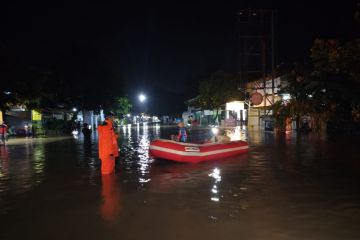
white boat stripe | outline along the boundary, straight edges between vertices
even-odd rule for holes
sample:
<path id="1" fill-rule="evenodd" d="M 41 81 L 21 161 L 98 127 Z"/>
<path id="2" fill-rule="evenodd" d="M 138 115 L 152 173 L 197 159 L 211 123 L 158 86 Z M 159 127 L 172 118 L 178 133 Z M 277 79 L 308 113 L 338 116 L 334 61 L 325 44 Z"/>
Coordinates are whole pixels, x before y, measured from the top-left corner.
<path id="1" fill-rule="evenodd" d="M 150 149 L 161 151 L 163 152 L 175 154 L 183 156 L 206 156 L 223 153 L 241 150 L 247 149 L 250 147 L 248 146 L 244 146 L 232 148 L 222 149 L 205 152 L 188 152 L 171 149 L 157 146 L 154 146 L 150 145 Z"/>
<path id="2" fill-rule="evenodd" d="M 187 143 L 170 140 L 164 139 L 155 139 L 162 142 L 166 142 L 175 143 L 179 145 L 190 146 L 198 146 L 196 147 L 205 146 L 218 145 L 222 143 L 217 142 L 205 143 L 201 144 L 191 143 Z M 241 140 L 236 140 L 238 141 L 230 141 L 229 143 L 233 142 L 237 142 Z"/>

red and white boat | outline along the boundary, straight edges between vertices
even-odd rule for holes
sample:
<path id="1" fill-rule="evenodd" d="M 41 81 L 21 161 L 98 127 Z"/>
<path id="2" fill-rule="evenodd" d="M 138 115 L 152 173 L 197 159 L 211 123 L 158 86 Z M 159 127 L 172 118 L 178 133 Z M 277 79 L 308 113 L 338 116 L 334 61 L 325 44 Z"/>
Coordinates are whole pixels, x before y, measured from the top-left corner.
<path id="1" fill-rule="evenodd" d="M 247 152 L 249 147 L 246 141 L 232 141 L 224 143 L 218 142 L 199 144 L 178 142 L 170 140 L 161 139 L 157 139 L 150 143 L 149 151 L 151 156 L 158 158 L 179 162 L 183 162 L 196 163 L 198 162 L 219 159 L 236 155 Z"/>

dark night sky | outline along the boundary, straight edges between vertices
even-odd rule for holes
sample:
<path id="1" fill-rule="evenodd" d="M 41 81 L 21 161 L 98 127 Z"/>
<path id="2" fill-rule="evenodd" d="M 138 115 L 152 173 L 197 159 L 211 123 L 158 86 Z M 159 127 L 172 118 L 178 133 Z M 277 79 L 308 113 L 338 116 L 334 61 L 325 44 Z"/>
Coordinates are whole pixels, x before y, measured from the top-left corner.
<path id="1" fill-rule="evenodd" d="M 288 64 L 306 57 L 314 38 L 337 38 L 346 39 L 352 37 L 354 30 L 353 15 L 355 8 L 355 0 L 331 1 L 238 1 L 194 1 L 190 5 L 182 1 L 169 1 L 162 3 L 150 3 L 117 1 L 117 4 L 92 4 L 84 2 L 37 4 L 33 2 L 11 4 L 10 1 L 1 7 L 1 26 L 0 45 L 10 51 L 17 62 L 42 69 L 51 69 L 55 66 L 71 64 L 82 59 L 90 59 L 94 54 L 101 56 L 102 64 L 106 64 L 113 72 L 122 76 L 126 93 L 136 102 L 135 96 L 142 91 L 148 95 L 147 109 L 159 112 L 181 111 L 185 109 L 183 101 L 196 95 L 198 81 L 216 70 L 221 70 L 236 72 L 236 12 L 246 8 L 276 9 L 278 14 L 276 29 L 277 61 Z M 135 109 L 139 106 L 135 103 Z"/>

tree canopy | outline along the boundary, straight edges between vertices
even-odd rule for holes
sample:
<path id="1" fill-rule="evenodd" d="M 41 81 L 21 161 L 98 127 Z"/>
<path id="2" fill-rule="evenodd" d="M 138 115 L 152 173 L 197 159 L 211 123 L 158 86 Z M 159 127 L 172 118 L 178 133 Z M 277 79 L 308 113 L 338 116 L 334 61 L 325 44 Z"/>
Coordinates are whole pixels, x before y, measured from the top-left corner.
<path id="1" fill-rule="evenodd" d="M 220 71 L 218 71 L 211 74 L 210 77 L 200 82 L 199 87 L 199 96 L 197 106 L 203 109 L 211 109 L 209 110 L 220 108 L 220 106 L 225 104 L 226 102 L 231 100 L 235 100 L 239 97 L 239 93 L 237 90 L 237 84 L 236 79 L 233 74 Z"/>
<path id="2" fill-rule="evenodd" d="M 109 64 L 102 56 L 93 49 L 83 47 L 76 50 L 65 53 L 54 63 L 49 65 L 46 70 L 22 64 L 17 61 L 12 56 L 6 48 L 2 48 L 0 71 L 1 82 L 0 93 L 0 105 L 1 109 L 5 110 L 14 105 L 24 105 L 31 109 L 52 108 L 60 108 L 69 109 L 76 107 L 79 109 L 89 110 L 110 109 L 116 100 L 123 95 L 122 78 L 116 74 L 109 70 Z"/>
<path id="3" fill-rule="evenodd" d="M 218 71 L 213 73 L 207 78 L 200 82 L 199 86 L 198 95 L 196 99 L 192 104 L 199 108 L 204 109 L 214 110 L 217 112 L 214 116 L 214 120 L 216 120 L 218 116 L 219 110 L 226 102 L 240 99 L 240 94 L 237 90 L 237 82 L 235 77 L 233 74 L 222 71 Z"/>
<path id="4" fill-rule="evenodd" d="M 286 92 L 291 95 L 291 99 L 284 105 L 279 103 L 274 106 L 275 112 L 275 116 L 281 121 L 286 116 L 298 120 L 299 116 L 308 115 L 313 117 L 318 124 L 321 121 L 329 123 L 334 123 L 338 125 L 345 122 L 359 121 L 360 99 L 360 40 L 358 39 L 344 43 L 334 40 L 326 40 L 316 39 L 310 51 L 310 60 L 308 63 L 296 64 L 292 70 L 287 73 L 284 77 L 287 83 L 285 86 L 282 86 L 282 92 Z"/>
<path id="5" fill-rule="evenodd" d="M 132 106 L 128 97 L 126 96 L 124 97 L 117 97 L 112 107 L 113 112 L 117 115 L 117 116 L 122 117 L 127 114 L 130 113 Z"/>

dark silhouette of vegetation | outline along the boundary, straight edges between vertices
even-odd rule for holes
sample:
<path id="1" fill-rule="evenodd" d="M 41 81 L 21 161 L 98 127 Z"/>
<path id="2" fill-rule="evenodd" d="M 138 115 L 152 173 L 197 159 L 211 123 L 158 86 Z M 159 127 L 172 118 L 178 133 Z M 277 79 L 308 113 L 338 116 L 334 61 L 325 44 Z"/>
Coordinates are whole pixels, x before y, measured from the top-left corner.
<path id="1" fill-rule="evenodd" d="M 15 105 L 24 105 L 29 109 L 57 108 L 66 109 L 71 109 L 75 107 L 79 109 L 88 110 L 110 109 L 119 97 L 123 95 L 122 79 L 111 71 L 109 70 L 107 61 L 93 49 L 85 47 L 78 47 L 70 51 L 59 57 L 59 60 L 45 70 L 22 65 L 12 57 L 7 48 L 3 47 L 1 49 L 0 76 L 1 80 L 0 91 L 0 108 L 4 111 Z"/>
<path id="2" fill-rule="evenodd" d="M 360 39 L 353 40 L 342 44 L 338 41 L 334 40 L 323 40 L 317 39 L 314 43 L 311 49 L 310 60 L 309 64 L 295 64 L 294 68 L 284 76 L 287 84 L 282 86 L 282 91 L 291 94 L 291 100 L 282 103 L 278 103 L 273 106 L 276 119 L 279 127 L 283 127 L 284 119 L 288 117 L 299 122 L 300 117 L 306 115 L 311 117 L 313 121 L 313 126 L 316 130 L 320 129 L 323 123 L 327 123 L 327 129 L 331 131 L 338 129 L 343 129 L 349 126 L 354 126 L 360 122 Z"/>
<path id="3" fill-rule="evenodd" d="M 229 101 L 239 100 L 240 94 L 237 90 L 237 82 L 235 77 L 233 74 L 220 71 L 218 71 L 211 74 L 210 77 L 200 82 L 199 86 L 198 97 L 193 105 L 202 109 L 216 110 L 216 114 L 215 112 L 213 120 L 214 122 L 218 117 L 219 111 L 222 105 Z"/>

